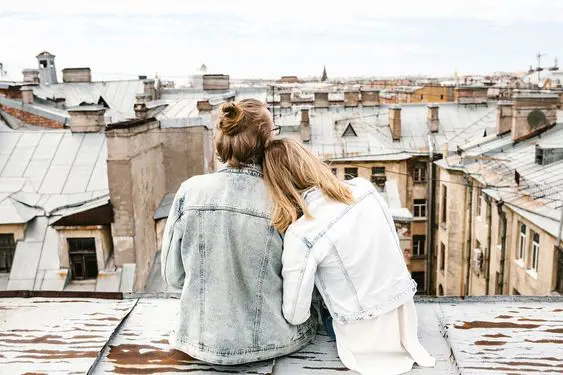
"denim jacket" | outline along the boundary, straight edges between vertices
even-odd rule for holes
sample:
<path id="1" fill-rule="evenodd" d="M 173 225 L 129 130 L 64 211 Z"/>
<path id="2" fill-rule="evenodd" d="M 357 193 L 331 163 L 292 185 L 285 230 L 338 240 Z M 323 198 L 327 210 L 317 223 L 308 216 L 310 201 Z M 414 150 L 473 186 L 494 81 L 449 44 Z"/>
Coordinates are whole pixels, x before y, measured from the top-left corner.
<path id="1" fill-rule="evenodd" d="M 298 325 L 309 318 L 309 308 L 315 284 L 334 319 L 340 323 L 344 323 L 375 318 L 395 309 L 412 298 L 416 291 L 416 284 L 408 272 L 395 227 L 385 201 L 368 180 L 357 178 L 346 182 L 353 192 L 354 203 L 349 205 L 330 200 L 317 189 L 312 189 L 305 193 L 305 201 L 314 219 L 300 218 L 287 229 L 284 242 L 283 265 L 284 290 L 283 309 L 284 315 L 288 321 Z"/>
<path id="2" fill-rule="evenodd" d="M 182 289 L 179 316 L 169 340 L 171 346 L 205 362 L 230 365 L 263 360 L 292 353 L 306 346 L 316 334 L 316 322 L 314 318 L 304 319 L 301 325 L 291 325 L 284 318 L 282 312 L 282 237 L 271 225 L 271 205 L 259 166 L 248 165 L 240 169 L 226 168 L 217 173 L 192 177 L 182 184 L 174 199 L 164 232 L 161 258 L 163 279 L 168 285 Z"/>

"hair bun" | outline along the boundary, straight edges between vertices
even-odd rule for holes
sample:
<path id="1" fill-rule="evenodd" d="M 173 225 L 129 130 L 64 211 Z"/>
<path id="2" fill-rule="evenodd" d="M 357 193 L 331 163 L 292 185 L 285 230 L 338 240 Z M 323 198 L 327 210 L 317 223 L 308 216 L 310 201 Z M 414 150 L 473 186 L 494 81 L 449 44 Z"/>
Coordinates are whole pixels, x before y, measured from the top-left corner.
<path id="1" fill-rule="evenodd" d="M 244 117 L 244 111 L 238 103 L 234 102 L 230 102 L 222 105 L 221 110 L 221 118 L 219 123 L 219 127 L 224 134 L 231 136 L 238 134 L 242 130 L 241 128 Z"/>

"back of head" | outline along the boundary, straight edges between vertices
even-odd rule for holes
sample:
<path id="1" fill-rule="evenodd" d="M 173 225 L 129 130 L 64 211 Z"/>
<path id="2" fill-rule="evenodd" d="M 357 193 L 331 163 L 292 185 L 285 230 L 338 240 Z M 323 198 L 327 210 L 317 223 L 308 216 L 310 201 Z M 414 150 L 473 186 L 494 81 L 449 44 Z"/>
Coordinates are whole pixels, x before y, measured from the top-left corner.
<path id="1" fill-rule="evenodd" d="M 218 155 L 221 162 L 227 163 L 231 166 L 237 168 L 242 164 L 263 164 L 264 150 L 266 144 L 272 135 L 273 122 L 264 103 L 254 99 L 246 99 L 239 102 L 231 102 L 223 104 L 220 111 L 215 138 L 215 142 Z"/>
<path id="2" fill-rule="evenodd" d="M 309 188 L 318 187 L 328 198 L 348 204 L 352 203 L 352 192 L 335 177 L 329 167 L 298 142 L 287 139 L 275 139 L 267 144 L 264 163 L 264 177 L 268 188 L 274 201 L 274 211 L 272 219 L 273 225 L 282 233 L 286 231 L 288 226 L 298 219 L 302 214 L 308 218 L 312 218 L 301 194 Z"/>

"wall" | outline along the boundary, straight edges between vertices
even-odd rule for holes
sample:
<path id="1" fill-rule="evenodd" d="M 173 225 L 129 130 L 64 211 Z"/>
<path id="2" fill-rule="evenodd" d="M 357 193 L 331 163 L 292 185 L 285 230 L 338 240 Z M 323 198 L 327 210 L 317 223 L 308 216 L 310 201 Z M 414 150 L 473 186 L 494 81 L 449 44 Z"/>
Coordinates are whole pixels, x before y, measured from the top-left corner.
<path id="1" fill-rule="evenodd" d="M 427 85 L 422 88 L 417 90 L 411 95 L 410 100 L 411 103 L 429 103 L 452 102 L 454 99 L 453 90 L 453 86 L 441 86 Z"/>
<path id="2" fill-rule="evenodd" d="M 507 263 L 510 263 L 509 282 L 509 291 L 512 295 L 515 288 L 522 295 L 532 295 L 539 296 L 550 295 L 555 285 L 555 249 L 556 239 L 538 227 L 511 210 L 511 211 L 512 221 L 508 229 L 513 246 L 510 246 L 510 250 L 507 254 Z M 537 274 L 527 269 L 530 258 L 532 238 L 531 240 L 530 229 L 540 235 L 540 245 Z M 524 262 L 516 260 L 519 244 L 519 223 L 526 224 L 528 233 L 528 241 L 526 246 Z"/>
<path id="3" fill-rule="evenodd" d="M 437 254 L 436 281 L 436 294 L 438 294 L 439 286 L 443 287 L 444 295 L 457 296 L 464 295 L 464 288 L 466 269 L 466 223 L 466 219 L 468 215 L 468 199 L 463 172 L 447 170 L 438 166 L 436 180 L 440 181 L 436 185 L 436 208 L 439 220 L 435 238 L 435 250 Z M 442 184 L 447 187 L 446 223 L 442 223 L 442 197 L 443 193 Z M 442 242 L 445 246 L 445 268 L 441 270 L 440 265 L 442 261 L 441 247 Z"/>
<path id="4" fill-rule="evenodd" d="M 163 147 L 163 163 L 165 171 L 165 193 L 172 193 L 177 191 L 181 183 L 191 176 L 213 172 L 212 162 L 213 154 L 213 141 L 211 135 L 212 131 L 200 125 L 200 127 L 178 128 L 171 128 L 161 129 L 161 140 Z"/>
<path id="5" fill-rule="evenodd" d="M 160 129 L 158 123 L 153 120 L 137 121 L 127 127 L 110 129 L 105 132 L 108 142 L 108 176 L 110 196 L 114 211 L 114 221 L 112 229 L 116 265 L 120 266 L 126 263 L 136 263 L 136 275 L 134 291 L 142 290 L 149 275 L 154 254 L 157 250 L 157 244 L 155 224 L 153 217 L 155 211 L 165 193 L 165 170 L 163 162 L 163 148 L 160 138 Z"/>
<path id="6" fill-rule="evenodd" d="M 25 229 L 26 225 L 24 224 L 0 224 L 0 233 L 3 234 L 13 234 L 14 236 L 14 241 L 24 240 Z"/>

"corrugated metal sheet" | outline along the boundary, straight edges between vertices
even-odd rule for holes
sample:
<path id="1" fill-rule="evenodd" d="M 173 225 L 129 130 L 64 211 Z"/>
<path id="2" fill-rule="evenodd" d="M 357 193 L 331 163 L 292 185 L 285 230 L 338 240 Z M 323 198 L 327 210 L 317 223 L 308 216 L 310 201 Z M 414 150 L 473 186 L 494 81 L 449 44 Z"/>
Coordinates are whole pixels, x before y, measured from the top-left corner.
<path id="1" fill-rule="evenodd" d="M 151 298 L 133 294 L 134 299 L 118 300 L 99 300 L 84 298 L 43 299 L 0 298 L 0 372 L 8 374 L 31 373 L 80 373 L 155 374 L 168 373 L 219 374 L 223 373 L 246 374 L 300 375 L 354 373 L 346 369 L 337 357 L 335 342 L 329 339 L 321 328 L 314 342 L 299 352 L 274 360 L 240 366 L 216 366 L 203 363 L 168 347 L 167 337 L 179 306 L 179 300 L 175 298 Z M 423 346 L 438 360 L 435 368 L 414 368 L 411 374 L 551 374 L 563 372 L 561 317 L 563 306 L 562 298 L 536 297 L 493 297 L 487 298 L 473 297 L 465 301 L 454 298 L 420 299 L 417 304 L 419 323 L 419 336 Z"/>

